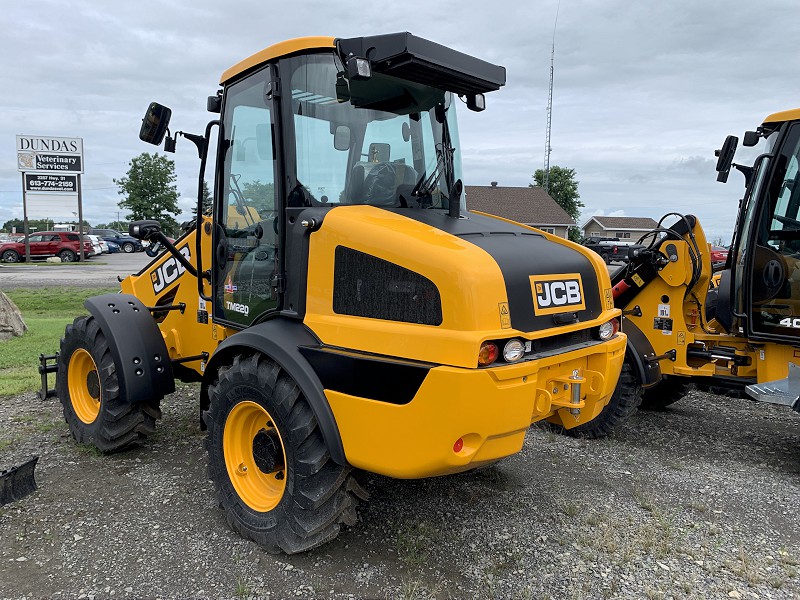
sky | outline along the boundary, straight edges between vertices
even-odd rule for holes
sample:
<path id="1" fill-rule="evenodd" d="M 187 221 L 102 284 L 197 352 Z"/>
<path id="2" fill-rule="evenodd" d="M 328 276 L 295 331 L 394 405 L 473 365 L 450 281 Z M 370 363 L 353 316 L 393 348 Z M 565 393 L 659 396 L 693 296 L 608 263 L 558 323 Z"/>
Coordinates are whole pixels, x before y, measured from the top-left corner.
<path id="1" fill-rule="evenodd" d="M 575 169 L 584 208 L 581 223 L 596 214 L 659 218 L 670 211 L 698 215 L 709 239 L 729 242 L 743 185 L 742 175 L 733 172 L 727 184 L 716 183 L 714 152 L 729 133 L 740 136 L 772 113 L 800 106 L 796 73 L 800 72 L 800 21 L 794 0 L 633 2 L 616 0 L 430 1 L 343 4 L 319 0 L 296 0 L 292 3 L 237 0 L 223 3 L 200 0 L 117 2 L 39 0 L 5 4 L 0 27 L 0 76 L 6 90 L 0 99 L 0 221 L 22 216 L 22 185 L 16 162 L 15 135 L 83 137 L 85 172 L 82 178 L 84 216 L 92 225 L 125 217 L 113 179 L 124 176 L 133 157 L 157 149 L 137 139 L 142 116 L 151 100 L 173 108 L 172 128 L 200 133 L 213 116 L 206 112 L 206 98 L 217 91 L 220 74 L 238 61 L 278 41 L 308 35 L 347 37 L 406 31 L 501 65 L 507 68 L 507 86 L 487 95 L 487 108 L 483 113 L 458 112 L 465 185 L 527 186 L 544 161 L 551 51 L 555 26 L 554 82 L 550 164 Z M 199 163 L 193 145 L 182 140 L 175 155 L 180 203 L 187 217 L 194 201 Z M 750 165 L 758 150 L 740 149 L 735 161 Z"/>

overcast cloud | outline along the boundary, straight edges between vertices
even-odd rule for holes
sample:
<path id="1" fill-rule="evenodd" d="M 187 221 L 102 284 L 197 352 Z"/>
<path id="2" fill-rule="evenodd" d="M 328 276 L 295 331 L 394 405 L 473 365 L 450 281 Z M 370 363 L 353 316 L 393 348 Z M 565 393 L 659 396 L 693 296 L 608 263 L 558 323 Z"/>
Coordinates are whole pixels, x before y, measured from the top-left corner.
<path id="1" fill-rule="evenodd" d="M 134 3 L 40 0 L 31 3 L 6 3 L 0 25 L 0 74 L 6 90 L 0 102 L 0 222 L 22 215 L 21 179 L 16 167 L 15 134 L 83 137 L 85 150 L 84 215 L 92 224 L 116 219 L 119 198 L 113 179 L 125 175 L 130 158 L 154 148 L 137 140 L 141 117 L 149 101 L 156 100 L 173 107 L 173 129 L 201 132 L 210 116 L 205 111 L 205 98 L 216 91 L 220 73 L 243 58 L 282 39 L 308 35 L 357 36 L 405 30 L 507 67 L 508 86 L 488 96 L 484 113 L 459 112 L 465 184 L 525 186 L 543 162 L 551 44 L 557 1 L 464 1 L 341 4 L 318 0 L 272 3 L 247 0 L 219 3 L 202 0 Z M 683 1 L 653 2 L 562 0 L 555 40 L 555 77 L 551 164 L 576 169 L 585 218 L 597 214 L 659 217 L 668 210 L 699 215 L 710 237 L 729 241 L 743 179 L 734 173 L 726 186 L 715 181 L 713 152 L 729 132 L 738 135 L 757 126 L 767 114 L 800 106 L 796 77 L 800 66 L 798 5 L 792 0 L 753 2 Z M 187 213 L 196 193 L 197 158 L 191 143 L 181 142 L 176 157 L 181 205 Z M 751 162 L 753 151 L 736 159 Z"/>

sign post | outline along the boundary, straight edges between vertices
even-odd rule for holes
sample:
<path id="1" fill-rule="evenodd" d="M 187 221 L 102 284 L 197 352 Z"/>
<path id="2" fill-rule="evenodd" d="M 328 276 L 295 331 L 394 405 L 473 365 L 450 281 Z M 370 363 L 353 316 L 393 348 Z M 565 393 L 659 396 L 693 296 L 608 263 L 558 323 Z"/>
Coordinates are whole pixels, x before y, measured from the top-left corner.
<path id="1" fill-rule="evenodd" d="M 77 198 L 78 208 L 78 230 L 81 262 L 85 259 L 83 242 L 81 176 L 84 171 L 83 164 L 83 138 L 69 138 L 50 136 L 35 136 L 17 135 L 16 140 L 18 163 L 18 170 L 22 173 L 24 226 L 26 253 L 26 261 L 30 261 L 30 253 L 27 198 L 29 194 L 34 194 L 43 202 L 62 203 L 69 198 Z"/>

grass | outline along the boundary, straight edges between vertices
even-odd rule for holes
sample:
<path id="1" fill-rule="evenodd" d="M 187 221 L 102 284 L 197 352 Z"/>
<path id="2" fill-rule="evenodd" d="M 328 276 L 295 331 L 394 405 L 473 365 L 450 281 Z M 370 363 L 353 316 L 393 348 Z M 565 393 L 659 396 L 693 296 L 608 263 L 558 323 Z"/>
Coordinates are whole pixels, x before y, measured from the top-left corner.
<path id="1" fill-rule="evenodd" d="M 22 289 L 7 291 L 7 295 L 19 308 L 28 327 L 28 331 L 23 336 L 0 342 L 0 396 L 13 395 L 38 389 L 40 385 L 40 376 L 37 369 L 39 353 L 52 354 L 57 350 L 66 325 L 72 322 L 75 317 L 87 313 L 82 304 L 87 297 L 117 291 L 116 289 L 98 288 L 55 288 L 53 289 Z M 53 375 L 50 379 L 52 385 Z"/>

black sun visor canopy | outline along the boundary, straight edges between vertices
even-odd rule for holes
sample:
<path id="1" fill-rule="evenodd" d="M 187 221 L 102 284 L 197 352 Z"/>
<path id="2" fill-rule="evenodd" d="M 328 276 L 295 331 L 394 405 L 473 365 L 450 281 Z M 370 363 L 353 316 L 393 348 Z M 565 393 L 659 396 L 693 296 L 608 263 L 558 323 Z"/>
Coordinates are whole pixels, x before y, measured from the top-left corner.
<path id="1" fill-rule="evenodd" d="M 342 61 L 346 63 L 351 57 L 368 59 L 373 72 L 387 74 L 398 78 L 423 84 L 461 95 L 479 94 L 497 90 L 506 83 L 506 74 L 504 68 L 408 33 L 408 32 L 336 40 Z"/>

